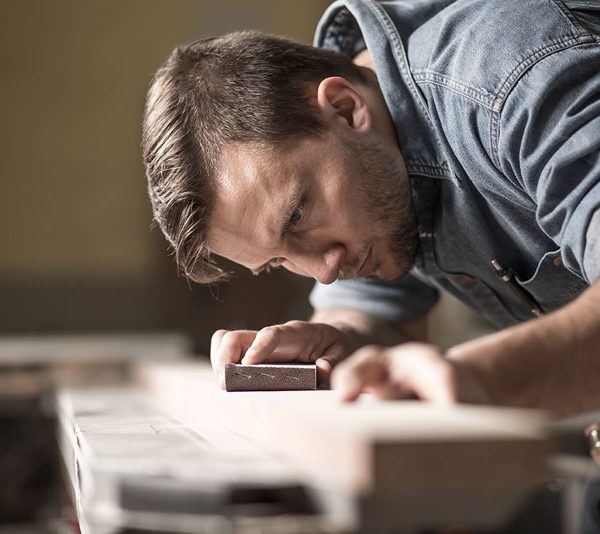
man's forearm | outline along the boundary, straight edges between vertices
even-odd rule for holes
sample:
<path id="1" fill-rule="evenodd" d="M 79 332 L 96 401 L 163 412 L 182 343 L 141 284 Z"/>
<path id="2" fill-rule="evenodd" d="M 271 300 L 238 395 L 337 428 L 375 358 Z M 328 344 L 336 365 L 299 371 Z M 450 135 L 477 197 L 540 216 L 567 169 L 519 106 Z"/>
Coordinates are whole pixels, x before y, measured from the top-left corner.
<path id="1" fill-rule="evenodd" d="M 487 390 L 494 404 L 546 408 L 563 415 L 600 407 L 600 282 L 596 282 L 577 299 L 564 308 L 546 316 L 464 344 L 458 345 L 448 351 L 448 358 L 465 364 L 477 374 Z"/>
<path id="2" fill-rule="evenodd" d="M 340 308 L 316 310 L 310 321 L 328 324 L 340 330 L 346 334 L 351 352 L 365 345 L 374 344 L 385 346 L 393 346 L 408 341 L 425 341 L 427 334 L 427 324 L 425 319 L 399 325 L 393 325 L 375 317 L 356 310 Z"/>

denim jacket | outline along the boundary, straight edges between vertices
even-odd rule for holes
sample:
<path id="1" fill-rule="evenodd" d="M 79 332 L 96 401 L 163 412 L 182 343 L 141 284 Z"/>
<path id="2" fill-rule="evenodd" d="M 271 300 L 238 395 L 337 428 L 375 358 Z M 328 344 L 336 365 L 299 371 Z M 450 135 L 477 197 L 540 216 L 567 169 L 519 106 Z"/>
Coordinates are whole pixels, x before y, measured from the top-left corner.
<path id="1" fill-rule="evenodd" d="M 310 297 L 314 308 L 352 307 L 396 323 L 423 317 L 435 302 L 438 289 L 445 289 L 483 314 L 498 327 L 505 327 L 564 306 L 600 276 L 600 0 L 402 0 L 377 3 L 371 0 L 340 0 L 331 5 L 321 19 L 314 43 L 353 56 L 367 46 L 373 61 L 385 100 L 395 126 L 398 142 L 408 169 L 419 232 L 419 251 L 411 273 L 389 284 L 363 280 L 337 281 L 328 286 L 316 285 Z"/>

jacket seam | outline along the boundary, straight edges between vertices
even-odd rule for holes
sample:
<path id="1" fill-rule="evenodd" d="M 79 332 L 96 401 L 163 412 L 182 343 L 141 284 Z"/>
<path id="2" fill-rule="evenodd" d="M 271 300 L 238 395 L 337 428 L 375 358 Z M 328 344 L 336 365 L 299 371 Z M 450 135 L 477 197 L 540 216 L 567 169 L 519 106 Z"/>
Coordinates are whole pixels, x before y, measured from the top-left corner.
<path id="1" fill-rule="evenodd" d="M 393 52 L 395 57 L 401 60 L 396 62 L 405 76 L 405 82 L 410 80 L 412 76 L 408 66 L 408 62 L 406 57 L 398 57 L 399 50 L 404 55 L 403 50 L 403 46 L 397 32 L 382 7 L 375 4 L 367 4 L 381 24 L 386 30 L 388 36 L 393 43 Z M 432 128 L 433 127 L 426 106 L 413 83 L 408 83 L 409 88 L 418 102 L 418 106 Z"/>
<path id="2" fill-rule="evenodd" d="M 576 18 L 570 11 L 568 7 L 560 0 L 552 0 L 554 4 L 558 7 L 562 15 L 569 23 L 573 25 L 573 27 L 579 31 L 581 35 L 590 34 L 579 22 Z"/>
<path id="3" fill-rule="evenodd" d="M 594 43 L 595 39 L 589 34 L 578 36 L 569 36 L 559 40 L 555 40 L 550 44 L 535 51 L 515 66 L 505 79 L 500 88 L 492 104 L 492 115 L 490 123 L 490 136 L 492 151 L 492 158 L 497 167 L 500 168 L 500 164 L 498 154 L 499 132 L 499 126 L 501 113 L 509 95 L 516 86 L 524 74 L 532 67 L 551 55 L 574 47 L 578 45 Z"/>
<path id="4" fill-rule="evenodd" d="M 413 71 L 414 80 L 419 83 L 436 85 L 450 90 L 472 100 L 481 105 L 492 110 L 492 106 L 495 96 L 482 89 L 474 87 L 464 82 L 456 80 L 437 72 L 427 69 Z"/>
<path id="5" fill-rule="evenodd" d="M 374 3 L 368 3 L 368 7 L 383 27 L 392 46 L 392 52 L 396 60 L 396 64 L 399 68 L 403 76 L 404 81 L 412 94 L 418 109 L 433 132 L 433 140 L 441 156 L 446 160 L 448 159 L 444 149 L 435 133 L 435 128 L 423 97 L 409 68 L 405 50 L 400 37 L 388 14 L 381 5 Z M 459 183 L 456 177 L 447 177 L 457 186 Z M 442 169 L 436 171 L 443 175 Z"/>
<path id="6" fill-rule="evenodd" d="M 449 169 L 440 168 L 434 165 L 418 163 L 409 161 L 406 161 L 407 171 L 410 176 L 415 175 L 438 179 L 453 181 L 453 179 L 450 175 Z"/>
<path id="7" fill-rule="evenodd" d="M 501 112 L 503 106 L 508 95 L 523 74 L 534 65 L 552 54 L 572 47 L 581 44 L 593 43 L 595 39 L 590 35 L 583 35 L 581 36 L 571 36 L 555 41 L 550 44 L 535 51 L 519 63 L 513 69 L 507 76 L 504 82 L 497 93 L 492 106 L 494 111 Z"/>

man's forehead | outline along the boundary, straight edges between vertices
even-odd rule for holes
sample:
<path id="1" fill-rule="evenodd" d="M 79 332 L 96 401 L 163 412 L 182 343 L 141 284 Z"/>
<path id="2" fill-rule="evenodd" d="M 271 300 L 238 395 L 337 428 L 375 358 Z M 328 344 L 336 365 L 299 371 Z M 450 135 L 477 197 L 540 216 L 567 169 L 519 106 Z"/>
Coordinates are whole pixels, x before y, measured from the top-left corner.
<path id="1" fill-rule="evenodd" d="M 236 196 L 254 191 L 258 192 L 268 188 L 272 181 L 269 175 L 275 172 L 284 165 L 283 158 L 276 155 L 273 149 L 267 149 L 256 145 L 236 143 L 225 147 L 221 154 L 216 178 L 217 194 L 224 196 Z"/>
<path id="2" fill-rule="evenodd" d="M 214 207 L 209 226 L 209 246 L 215 253 L 233 259 L 232 254 L 240 254 L 247 258 L 251 254 L 243 253 L 240 247 L 252 249 L 253 246 L 265 246 L 275 242 L 285 212 L 288 208 L 289 198 L 296 186 L 295 173 L 284 154 L 271 150 L 245 145 L 235 145 L 227 148 L 223 151 L 216 181 Z M 249 261 L 238 262 L 246 265 Z"/>
<path id="3" fill-rule="evenodd" d="M 229 217 L 233 208 L 240 214 L 249 215 L 257 205 L 261 209 L 277 201 L 285 192 L 290 183 L 293 172 L 284 155 L 278 155 L 275 151 L 244 144 L 238 144 L 228 147 L 223 151 L 216 179 L 215 196 L 215 212 L 221 211 L 220 215 Z"/>

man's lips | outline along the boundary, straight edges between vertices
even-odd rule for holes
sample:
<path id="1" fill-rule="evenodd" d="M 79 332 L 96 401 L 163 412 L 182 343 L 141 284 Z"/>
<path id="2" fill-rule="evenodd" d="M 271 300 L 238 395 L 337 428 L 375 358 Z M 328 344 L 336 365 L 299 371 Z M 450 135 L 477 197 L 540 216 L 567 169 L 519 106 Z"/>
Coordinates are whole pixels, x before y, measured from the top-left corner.
<path id="1" fill-rule="evenodd" d="M 358 271 L 355 276 L 359 278 L 367 277 L 373 270 L 373 255 L 372 248 L 370 248 L 366 257 L 362 265 Z"/>

